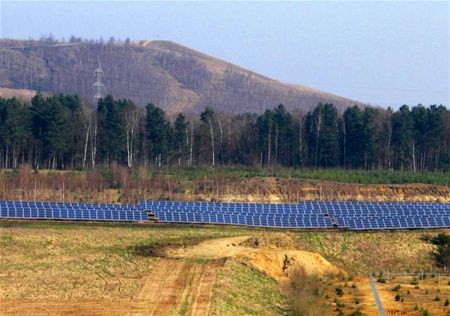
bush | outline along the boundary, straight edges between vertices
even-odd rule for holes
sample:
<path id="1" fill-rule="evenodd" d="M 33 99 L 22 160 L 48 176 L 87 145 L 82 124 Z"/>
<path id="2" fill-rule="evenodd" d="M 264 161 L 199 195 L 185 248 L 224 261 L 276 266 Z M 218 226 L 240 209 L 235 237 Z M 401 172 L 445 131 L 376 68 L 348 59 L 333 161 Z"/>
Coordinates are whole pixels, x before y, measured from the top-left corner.
<path id="1" fill-rule="evenodd" d="M 415 285 L 414 289 L 415 288 L 416 289 L 420 289 L 419 285 Z"/>
<path id="2" fill-rule="evenodd" d="M 433 300 L 434 301 L 440 301 L 439 295 L 438 297 L 437 294 Z"/>
<path id="3" fill-rule="evenodd" d="M 398 284 L 394 287 L 393 287 L 391 291 L 397 291 L 398 292 L 399 291 L 401 287 L 400 284 Z"/>
<path id="4" fill-rule="evenodd" d="M 400 301 L 401 297 L 398 293 L 395 297 L 395 301 Z"/>
<path id="5" fill-rule="evenodd" d="M 363 314 L 359 311 L 355 311 L 351 313 L 350 316 L 362 316 Z"/>
<path id="6" fill-rule="evenodd" d="M 422 316 L 429 316 L 429 312 L 425 309 L 423 310 L 422 311 Z"/>
<path id="7" fill-rule="evenodd" d="M 359 299 L 355 299 L 355 304 L 358 305 L 360 304 L 360 300 Z"/>
<path id="8" fill-rule="evenodd" d="M 412 285 L 418 285 L 419 282 L 416 277 L 413 277 L 413 278 L 410 283 Z"/>
<path id="9" fill-rule="evenodd" d="M 356 284 L 354 284 L 356 283 L 352 284 L 352 288 L 355 288 L 353 289 L 357 288 Z"/>
<path id="10" fill-rule="evenodd" d="M 345 293 L 343 291 L 340 287 L 336 287 L 335 290 L 336 295 L 341 296 Z"/>
<path id="11" fill-rule="evenodd" d="M 344 308 L 345 306 L 346 305 L 342 302 L 338 301 L 336 304 L 337 307 L 340 308 Z"/>
<path id="12" fill-rule="evenodd" d="M 444 306 L 449 306 L 450 304 L 450 302 L 448 298 L 445 300 Z"/>

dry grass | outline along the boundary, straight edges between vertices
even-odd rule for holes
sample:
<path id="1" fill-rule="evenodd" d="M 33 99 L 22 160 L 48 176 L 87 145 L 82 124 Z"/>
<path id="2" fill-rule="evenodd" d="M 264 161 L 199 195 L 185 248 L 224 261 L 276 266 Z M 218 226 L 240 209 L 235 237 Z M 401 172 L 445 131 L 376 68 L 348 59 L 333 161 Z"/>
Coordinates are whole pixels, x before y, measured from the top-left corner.
<path id="1" fill-rule="evenodd" d="M 420 280 L 420 278 L 416 276 L 417 286 L 412 284 L 413 276 L 397 276 L 386 281 L 386 283 L 377 283 L 377 288 L 384 307 L 388 315 L 399 311 L 406 315 L 421 315 L 420 310 L 426 309 L 430 315 L 450 315 L 450 306 L 444 306 L 446 299 L 450 300 L 450 277 L 440 277 L 440 287 L 439 284 L 439 279 L 438 275 L 429 275 L 424 280 Z M 395 298 L 396 294 L 400 296 L 400 300 L 396 302 Z M 401 285 L 399 289 L 393 290 L 397 285 Z M 437 296 L 440 300 L 435 300 Z"/>
<path id="2" fill-rule="evenodd" d="M 0 226 L 0 294 L 2 298 L 42 298 L 67 299 L 94 298 L 131 298 L 141 286 L 145 276 L 152 270 L 153 263 L 152 250 L 164 245 L 181 245 L 207 238 L 221 237 L 242 234 L 244 230 L 233 228 L 223 229 L 216 227 L 192 228 L 188 226 L 156 227 L 133 225 L 107 225 L 55 223 L 15 223 L 2 222 Z"/>
<path id="3" fill-rule="evenodd" d="M 371 272 L 384 271 L 382 272 L 394 271 L 398 272 L 407 271 L 414 271 L 429 270 L 433 265 L 433 260 L 431 254 L 434 246 L 421 238 L 425 235 L 436 235 L 439 231 L 429 231 L 417 230 L 412 231 L 370 232 L 302 232 L 295 234 L 297 248 L 317 252 L 323 256 L 329 261 L 353 274 L 361 274 L 366 275 Z"/>
<path id="4" fill-rule="evenodd" d="M 365 276 L 371 271 L 397 271 L 429 270 L 432 260 L 430 254 L 433 246 L 422 239 L 423 235 L 435 235 L 439 231 L 369 232 L 290 232 L 294 242 L 285 243 L 277 230 L 259 230 L 233 227 L 173 225 L 169 226 L 151 226 L 123 224 L 62 223 L 40 222 L 0 222 L 0 299 L 23 301 L 44 298 L 49 301 L 85 300 L 90 299 L 130 302 L 142 286 L 146 278 L 154 268 L 159 248 L 167 246 L 183 247 L 210 238 L 246 235 L 261 236 L 262 240 L 273 234 L 276 242 L 283 240 L 283 246 L 317 252 L 333 263 L 351 273 Z M 291 301 L 291 308 L 287 308 L 289 300 L 281 294 L 279 286 L 274 279 L 251 268 L 244 266 L 233 260 L 229 260 L 218 271 L 210 308 L 214 315 L 248 314 L 267 315 L 307 312 L 308 315 L 335 314 L 339 303 L 345 304 L 340 309 L 347 315 L 359 308 L 369 314 L 373 309 L 367 278 L 355 277 L 350 281 L 320 277 L 320 279 L 293 274 L 296 287 L 295 295 L 304 299 Z M 428 277 L 419 290 L 410 290 L 410 294 L 406 294 L 407 286 L 402 286 L 401 295 L 405 297 L 403 305 L 409 310 L 413 309 L 412 302 L 420 302 L 419 306 L 434 312 L 434 305 L 443 305 L 449 294 L 448 280 L 443 280 L 439 294 L 434 283 L 437 279 Z M 402 280 L 395 280 L 380 290 L 387 292 L 392 300 L 395 295 L 389 289 Z M 335 287 L 341 287 L 345 293 L 341 296 L 335 293 Z M 194 263 L 203 264 L 202 260 L 193 257 Z M 438 303 L 431 300 L 437 295 L 441 298 Z"/>

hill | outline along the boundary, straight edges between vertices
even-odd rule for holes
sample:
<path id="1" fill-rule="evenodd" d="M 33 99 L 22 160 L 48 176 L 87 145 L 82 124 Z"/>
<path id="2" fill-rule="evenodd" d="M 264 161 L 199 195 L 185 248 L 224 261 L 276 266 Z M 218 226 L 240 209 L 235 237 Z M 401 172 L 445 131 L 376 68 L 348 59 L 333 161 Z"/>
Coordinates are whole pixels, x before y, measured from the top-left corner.
<path id="1" fill-rule="evenodd" d="M 285 84 L 169 41 L 151 41 L 103 43 L 93 42 L 80 42 L 66 43 L 39 41 L 0 40 L 0 88 L 23 89 L 55 93 L 76 93 L 92 103 L 93 93 L 94 71 L 100 62 L 104 71 L 105 92 L 119 98 L 129 98 L 141 106 L 151 102 L 171 113 L 182 112 L 199 113 L 206 105 L 227 113 L 255 112 L 259 113 L 280 103 L 284 104 L 288 110 L 310 110 L 320 102 L 330 102 L 339 108 L 362 103 L 299 85 Z"/>

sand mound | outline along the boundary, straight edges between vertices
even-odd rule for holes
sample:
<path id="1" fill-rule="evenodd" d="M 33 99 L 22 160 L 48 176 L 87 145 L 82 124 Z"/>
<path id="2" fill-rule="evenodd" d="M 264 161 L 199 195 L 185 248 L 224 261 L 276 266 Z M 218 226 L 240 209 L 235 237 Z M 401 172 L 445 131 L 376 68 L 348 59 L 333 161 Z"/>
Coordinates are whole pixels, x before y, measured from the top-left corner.
<path id="1" fill-rule="evenodd" d="M 183 258 L 199 258 L 208 259 L 233 258 L 242 263 L 270 276 L 278 281 L 284 279 L 288 278 L 296 271 L 300 269 L 307 275 L 320 275 L 318 276 L 346 274 L 345 272 L 328 261 L 319 254 L 305 251 L 295 250 L 294 243 L 292 237 L 287 234 L 276 234 L 263 234 L 256 236 L 243 236 L 208 240 L 197 245 L 189 247 L 174 249 L 167 249 L 165 253 L 168 257 Z"/>
<path id="2" fill-rule="evenodd" d="M 345 272 L 329 262 L 320 255 L 316 253 L 294 250 L 281 252 L 262 251 L 245 253 L 236 257 L 236 260 L 246 265 L 254 268 L 261 272 L 266 274 L 278 281 L 289 278 L 297 271 L 302 271 L 307 275 L 316 275 L 320 277 L 327 275 L 335 275 L 346 274 Z"/>

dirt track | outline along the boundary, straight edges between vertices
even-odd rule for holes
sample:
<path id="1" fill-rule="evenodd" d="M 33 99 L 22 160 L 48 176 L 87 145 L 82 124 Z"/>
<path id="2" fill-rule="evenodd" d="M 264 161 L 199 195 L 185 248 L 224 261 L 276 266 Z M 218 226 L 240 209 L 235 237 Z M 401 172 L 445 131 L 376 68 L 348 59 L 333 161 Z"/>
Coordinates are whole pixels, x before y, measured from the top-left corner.
<path id="1" fill-rule="evenodd" d="M 82 300 L 70 301 L 44 300 L 1 300 L 0 305 L 0 315 L 122 315 L 163 315 L 176 314 L 182 310 L 187 315 L 208 315 L 212 291 L 217 271 L 223 264 L 223 260 L 212 260 L 205 263 L 197 263 L 186 260 L 168 259 L 160 258 L 146 279 L 140 291 L 132 301 Z"/>

